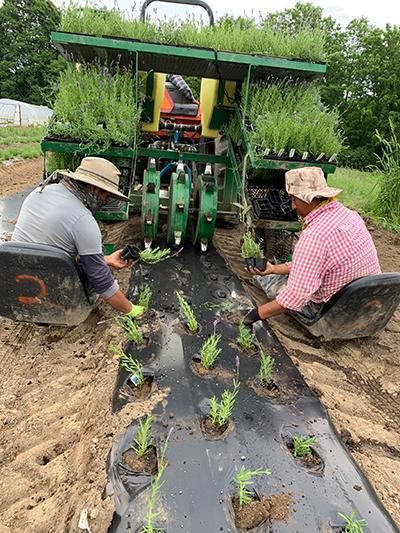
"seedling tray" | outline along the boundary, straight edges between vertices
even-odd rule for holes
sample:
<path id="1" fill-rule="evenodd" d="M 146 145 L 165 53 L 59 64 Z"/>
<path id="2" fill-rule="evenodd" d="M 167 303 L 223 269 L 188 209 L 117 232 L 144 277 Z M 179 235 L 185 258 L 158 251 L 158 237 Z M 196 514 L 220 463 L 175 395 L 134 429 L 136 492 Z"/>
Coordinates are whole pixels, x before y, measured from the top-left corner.
<path id="1" fill-rule="evenodd" d="M 269 533 L 323 532 L 340 532 L 345 524 L 338 516 L 338 512 L 350 515 L 353 509 L 357 509 L 357 519 L 364 518 L 369 525 L 363 531 L 369 533 L 379 531 L 398 532 L 397 528 L 379 501 L 373 489 L 342 444 L 325 409 L 307 385 L 266 322 L 255 325 L 256 334 L 265 351 L 275 358 L 273 377 L 280 393 L 277 398 L 264 398 L 257 380 L 260 366 L 260 354 L 244 355 L 236 346 L 237 326 L 229 322 L 227 312 L 221 307 L 205 308 L 204 302 L 220 304 L 229 299 L 233 309 L 241 308 L 249 298 L 222 258 L 211 245 L 206 256 L 201 256 L 187 244 L 180 256 L 151 267 L 146 279 L 153 293 L 151 304 L 157 316 L 149 319 L 151 327 L 151 344 L 138 350 L 129 344 L 125 349 L 141 362 L 154 377 L 152 392 L 135 411 L 155 416 L 151 431 L 159 451 L 169 431 L 173 427 L 166 453 L 168 465 L 164 472 L 155 526 L 168 533 L 203 533 L 236 531 L 231 501 L 236 489 L 232 480 L 244 465 L 246 469 L 269 468 L 272 475 L 257 476 L 252 487 L 260 494 L 268 496 L 284 493 L 290 497 L 290 510 L 285 521 L 272 520 L 255 531 Z M 138 428 L 138 419 L 134 419 L 124 434 L 120 435 L 110 451 L 108 462 L 108 484 L 105 492 L 113 501 L 116 511 L 110 533 L 138 532 L 142 526 L 152 477 L 148 474 L 133 472 L 122 462 L 122 455 L 130 446 Z M 208 399 L 215 395 L 219 399 L 225 389 L 233 390 L 232 378 L 236 375 L 236 355 L 240 358 L 239 376 L 240 388 L 227 433 L 220 439 L 210 439 L 202 432 L 202 421 L 207 411 Z M 213 320 L 220 320 L 215 331 L 223 336 L 219 344 L 223 349 L 216 362 L 214 374 L 203 377 L 194 372 L 192 360 L 213 330 Z M 314 450 L 323 460 L 318 469 L 309 468 L 291 454 L 287 444 L 292 436 L 315 436 Z M 199 335 L 186 334 L 175 290 L 181 291 L 190 298 L 195 316 L 202 327 Z M 116 414 L 129 403 L 135 401 L 127 392 L 126 386 L 129 376 L 122 368 L 116 386 L 113 406 Z M 132 278 L 132 284 L 140 283 L 140 275 L 137 271 Z"/>

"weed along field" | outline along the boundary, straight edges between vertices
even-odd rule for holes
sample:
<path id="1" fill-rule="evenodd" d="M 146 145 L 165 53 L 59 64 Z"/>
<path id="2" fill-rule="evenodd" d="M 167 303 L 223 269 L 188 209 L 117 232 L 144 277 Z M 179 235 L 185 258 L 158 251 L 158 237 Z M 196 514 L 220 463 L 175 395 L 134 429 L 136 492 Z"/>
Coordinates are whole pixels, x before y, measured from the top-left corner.
<path id="1" fill-rule="evenodd" d="M 146 317 L 137 323 L 121 318 L 115 320 L 113 310 L 100 299 L 84 323 L 75 327 L 37 326 L 0 319 L 1 392 L 0 397 L 0 533 L 38 533 L 154 531 L 199 533 L 215 531 L 340 532 L 351 522 L 354 532 L 398 531 L 400 527 L 400 310 L 380 333 L 370 338 L 342 341 L 320 342 L 289 316 L 283 315 L 256 325 L 253 331 L 243 327 L 235 311 L 266 301 L 264 293 L 257 289 L 244 269 L 241 247 L 246 228 L 241 225 L 234 228 L 217 228 L 209 250 L 202 255 L 187 242 L 157 263 L 146 262 L 144 257 L 131 268 L 113 272 L 125 294 L 138 286 L 149 307 Z M 21 202 L 24 192 L 42 181 L 43 161 L 39 158 L 0 167 L 0 238 L 7 241 L 16 221 L 9 204 Z M 400 271 L 400 238 L 367 219 L 383 272 Z M 140 215 L 126 221 L 100 222 L 101 232 L 118 248 L 140 242 Z M 162 248 L 164 236 L 161 232 L 156 239 Z"/>

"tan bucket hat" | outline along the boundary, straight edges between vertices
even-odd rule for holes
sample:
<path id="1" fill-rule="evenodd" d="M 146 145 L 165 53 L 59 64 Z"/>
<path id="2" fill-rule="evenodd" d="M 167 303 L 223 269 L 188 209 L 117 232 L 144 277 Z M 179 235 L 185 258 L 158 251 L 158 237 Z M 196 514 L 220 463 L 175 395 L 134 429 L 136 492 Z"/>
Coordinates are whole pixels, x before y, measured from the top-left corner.
<path id="1" fill-rule="evenodd" d="M 120 172 L 118 168 L 112 163 L 104 158 L 96 157 L 87 157 L 83 158 L 79 167 L 73 172 L 62 170 L 58 172 L 73 179 L 79 181 L 93 185 L 111 193 L 111 197 L 124 201 L 129 201 L 128 197 L 119 192 L 118 188 Z"/>
<path id="2" fill-rule="evenodd" d="M 309 204 L 315 197 L 322 197 L 331 198 L 343 191 L 337 188 L 328 187 L 322 169 L 318 167 L 306 167 L 291 170 L 287 172 L 285 176 L 286 180 L 286 189 L 288 194 L 300 199 Z"/>

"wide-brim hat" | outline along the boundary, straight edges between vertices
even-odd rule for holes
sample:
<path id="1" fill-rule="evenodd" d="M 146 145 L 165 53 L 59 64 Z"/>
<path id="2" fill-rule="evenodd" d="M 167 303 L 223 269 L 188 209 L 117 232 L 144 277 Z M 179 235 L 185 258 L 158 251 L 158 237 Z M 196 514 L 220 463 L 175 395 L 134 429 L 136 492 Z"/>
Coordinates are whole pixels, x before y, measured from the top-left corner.
<path id="1" fill-rule="evenodd" d="M 75 180 L 96 186 L 103 190 L 111 193 L 111 197 L 124 201 L 129 201 L 128 197 L 119 192 L 118 188 L 120 172 L 118 168 L 112 163 L 104 158 L 96 157 L 86 157 L 82 159 L 80 166 L 73 172 L 65 170 L 58 171 L 63 175 L 67 176 Z"/>
<path id="2" fill-rule="evenodd" d="M 315 197 L 322 197 L 331 198 L 342 192 L 342 189 L 328 187 L 324 174 L 321 168 L 317 167 L 306 167 L 304 168 L 299 168 L 288 171 L 285 176 L 286 180 L 286 189 L 289 195 L 291 195 L 304 201 L 309 204 Z"/>

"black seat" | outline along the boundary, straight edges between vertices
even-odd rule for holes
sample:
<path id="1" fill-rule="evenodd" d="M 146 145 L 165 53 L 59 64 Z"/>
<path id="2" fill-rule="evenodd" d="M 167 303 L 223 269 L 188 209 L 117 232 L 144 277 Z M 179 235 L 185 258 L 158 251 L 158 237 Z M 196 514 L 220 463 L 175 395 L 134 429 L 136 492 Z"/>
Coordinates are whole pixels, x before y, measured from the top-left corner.
<path id="1" fill-rule="evenodd" d="M 53 324 L 71 326 L 77 325 L 84 321 L 90 312 L 97 298 L 97 294 L 90 290 L 86 279 L 78 263 L 65 252 L 57 248 L 45 245 L 11 242 L 7 242 L 0 245 L 0 293 L 2 297 L 0 301 L 0 316 L 19 322 L 31 322 L 39 324 Z"/>
<path id="2" fill-rule="evenodd" d="M 293 316 L 315 336 L 320 337 L 324 340 L 341 339 L 348 339 L 371 336 L 383 329 L 394 313 L 400 303 L 400 274 L 393 272 L 368 276 L 357 279 L 346 285 L 336 294 L 316 313 L 305 313 L 293 311 L 288 312 Z"/>

